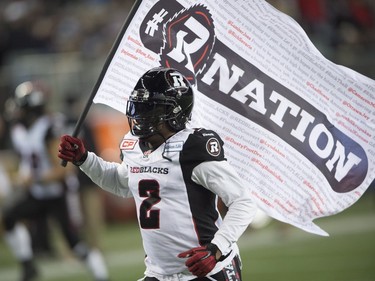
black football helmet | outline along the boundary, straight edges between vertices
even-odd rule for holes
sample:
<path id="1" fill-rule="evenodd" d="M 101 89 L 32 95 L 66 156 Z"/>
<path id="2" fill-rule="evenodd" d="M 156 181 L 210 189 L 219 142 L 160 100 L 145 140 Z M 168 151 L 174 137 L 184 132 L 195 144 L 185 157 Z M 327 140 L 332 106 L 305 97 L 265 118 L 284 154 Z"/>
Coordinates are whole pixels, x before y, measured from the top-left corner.
<path id="1" fill-rule="evenodd" d="M 157 67 L 146 72 L 138 81 L 131 94 L 127 103 L 126 114 L 128 118 L 131 133 L 141 138 L 145 138 L 158 133 L 158 125 L 165 122 L 172 130 L 176 132 L 185 128 L 187 122 L 190 120 L 194 102 L 193 91 L 191 85 L 184 75 L 172 68 Z"/>
<path id="2" fill-rule="evenodd" d="M 13 97 L 9 98 L 6 103 L 6 112 L 9 116 L 7 117 L 12 121 L 16 122 L 18 121 L 27 125 L 33 122 L 34 118 L 40 116 L 45 113 L 45 109 L 47 102 L 48 90 L 45 84 L 40 81 L 27 81 L 18 85 L 15 90 Z"/>
<path id="3" fill-rule="evenodd" d="M 18 85 L 15 90 L 14 97 L 16 105 L 20 108 L 27 110 L 31 110 L 39 108 L 45 106 L 47 101 L 47 91 L 46 87 L 42 82 L 34 81 L 27 81 Z"/>

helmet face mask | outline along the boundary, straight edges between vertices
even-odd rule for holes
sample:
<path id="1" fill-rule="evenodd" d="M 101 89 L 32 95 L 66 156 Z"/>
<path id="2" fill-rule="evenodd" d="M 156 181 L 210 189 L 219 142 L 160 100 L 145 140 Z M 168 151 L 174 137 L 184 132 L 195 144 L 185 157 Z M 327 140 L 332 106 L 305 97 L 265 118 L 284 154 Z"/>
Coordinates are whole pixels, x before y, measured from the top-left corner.
<path id="1" fill-rule="evenodd" d="M 172 111 L 172 105 L 166 104 L 159 104 L 155 102 L 147 102 L 133 101 L 129 100 L 127 104 L 127 114 L 131 131 L 135 135 L 141 137 L 146 137 L 153 134 L 157 132 L 158 125 L 167 121 L 169 113 Z"/>
<path id="2" fill-rule="evenodd" d="M 191 113 L 193 106 L 193 93 L 190 84 L 183 75 L 173 69 L 160 67 L 152 69 L 145 73 L 139 80 L 128 100 L 126 111 L 130 128 L 132 134 L 141 138 L 145 138 L 159 133 L 159 124 L 166 123 L 171 130 L 176 132 L 184 128 L 186 123 L 190 120 Z"/>

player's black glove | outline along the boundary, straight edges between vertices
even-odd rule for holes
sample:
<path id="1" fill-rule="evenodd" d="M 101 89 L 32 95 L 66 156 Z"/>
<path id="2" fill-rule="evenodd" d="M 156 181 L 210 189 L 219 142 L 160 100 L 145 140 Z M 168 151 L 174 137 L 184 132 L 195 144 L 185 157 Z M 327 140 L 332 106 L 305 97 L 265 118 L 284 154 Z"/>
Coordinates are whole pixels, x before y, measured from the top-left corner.
<path id="1" fill-rule="evenodd" d="M 63 135 L 60 140 L 59 150 L 58 157 L 65 161 L 72 162 L 74 165 L 79 166 L 83 164 L 87 157 L 88 153 L 82 141 L 78 138 L 73 137 L 68 135 Z"/>
<path id="2" fill-rule="evenodd" d="M 187 251 L 183 252 L 178 255 L 179 258 L 188 258 L 185 263 L 191 273 L 196 276 L 200 278 L 205 276 L 212 271 L 218 261 L 221 261 L 220 257 L 216 258 L 219 250 L 215 244 L 210 243 L 209 245 L 194 248 Z"/>

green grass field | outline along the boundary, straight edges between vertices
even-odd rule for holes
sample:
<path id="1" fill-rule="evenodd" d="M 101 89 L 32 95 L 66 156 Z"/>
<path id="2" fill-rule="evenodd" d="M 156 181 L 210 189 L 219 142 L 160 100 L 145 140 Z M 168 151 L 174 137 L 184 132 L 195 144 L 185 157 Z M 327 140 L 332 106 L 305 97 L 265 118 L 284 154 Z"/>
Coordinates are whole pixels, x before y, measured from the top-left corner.
<path id="1" fill-rule="evenodd" d="M 275 281 L 375 281 L 375 194 L 368 194 L 363 197 L 353 206 L 339 214 L 318 220 L 317 224 L 329 233 L 331 237 L 322 237 L 307 233 L 294 227 L 275 221 L 261 230 L 248 229 L 239 242 L 243 264 L 243 281 Z M 102 238 L 104 253 L 109 268 L 112 281 L 135 281 L 141 277 L 144 269 L 143 262 L 143 254 L 137 226 L 131 223 L 119 225 L 108 225 L 103 234 Z M 57 259 L 37 261 L 42 274 L 40 280 L 67 281 L 87 281 L 91 280 L 84 266 L 72 258 L 62 257 Z M 0 281 L 9 281 L 18 280 L 17 266 L 3 241 L 0 241 Z"/>

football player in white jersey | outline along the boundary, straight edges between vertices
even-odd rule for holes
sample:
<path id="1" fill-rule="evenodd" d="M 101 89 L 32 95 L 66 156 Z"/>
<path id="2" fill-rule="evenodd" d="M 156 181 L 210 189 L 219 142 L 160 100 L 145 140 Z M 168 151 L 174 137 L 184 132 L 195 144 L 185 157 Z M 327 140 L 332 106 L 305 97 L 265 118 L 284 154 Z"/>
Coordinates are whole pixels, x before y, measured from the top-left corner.
<path id="1" fill-rule="evenodd" d="M 233 168 L 227 163 L 224 153 L 222 140 L 214 131 L 203 129 L 190 129 L 185 126 L 190 119 L 194 101 L 192 87 L 186 78 L 178 70 L 160 67 L 149 70 L 140 78 L 129 98 L 127 105 L 127 114 L 130 130 L 124 137 L 120 145 L 122 163 L 108 162 L 91 152 L 87 151 L 80 139 L 67 135 L 62 136 L 58 155 L 61 159 L 69 161 L 78 166 L 97 184 L 108 191 L 122 197 L 134 197 L 137 209 L 137 214 L 145 252 L 145 277 L 139 280 L 194 280 L 241 281 L 241 262 L 236 242 L 249 225 L 256 212 L 256 208 L 249 191 L 244 185 Z M 217 204 L 219 196 L 228 209 L 224 219 L 221 218 Z"/>
<path id="2" fill-rule="evenodd" d="M 59 137 L 64 127 L 64 118 L 59 114 L 50 114 L 46 112 L 47 92 L 43 84 L 38 81 L 28 81 L 20 84 L 16 89 L 14 97 L 8 101 L 8 105 L 14 108 L 8 112 L 12 114 L 13 123 L 11 127 L 11 139 L 15 150 L 19 155 L 20 161 L 17 177 L 17 186 L 26 190 L 6 207 L 3 214 L 3 221 L 5 232 L 5 239 L 13 253 L 22 266 L 21 281 L 34 280 L 38 275 L 34 260 L 29 231 L 21 222 L 51 216 L 59 226 L 68 245 L 76 256 L 86 263 L 95 280 L 102 281 L 108 280 L 107 269 L 101 254 L 98 250 L 92 249 L 81 239 L 78 226 L 71 218 L 72 205 L 68 203 L 76 202 L 73 197 L 77 195 L 77 179 L 75 169 L 65 169 L 60 165 L 60 161 L 55 152 L 59 143 Z"/>

